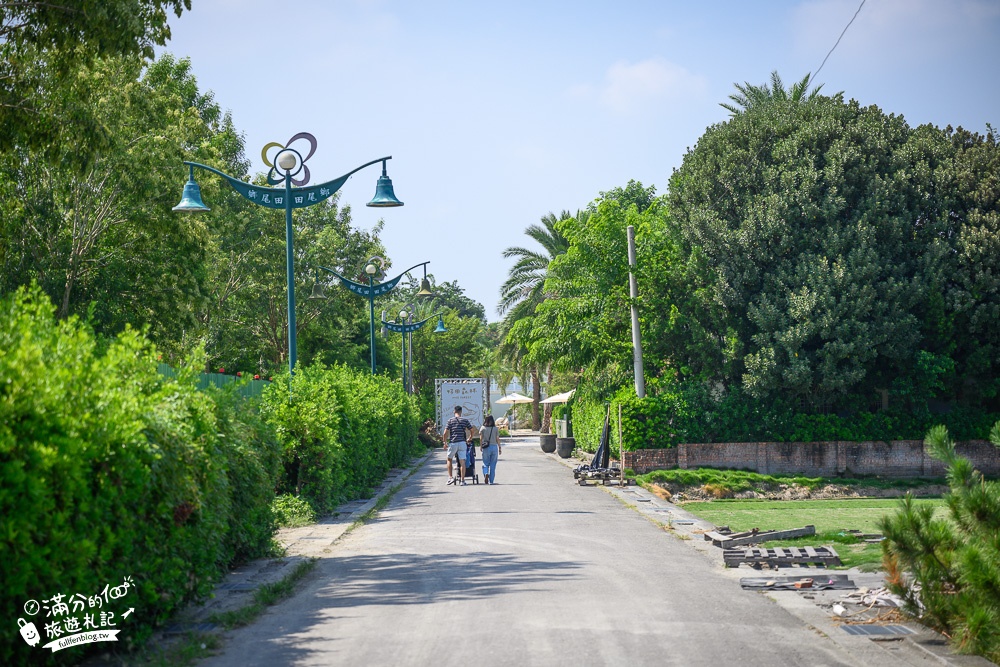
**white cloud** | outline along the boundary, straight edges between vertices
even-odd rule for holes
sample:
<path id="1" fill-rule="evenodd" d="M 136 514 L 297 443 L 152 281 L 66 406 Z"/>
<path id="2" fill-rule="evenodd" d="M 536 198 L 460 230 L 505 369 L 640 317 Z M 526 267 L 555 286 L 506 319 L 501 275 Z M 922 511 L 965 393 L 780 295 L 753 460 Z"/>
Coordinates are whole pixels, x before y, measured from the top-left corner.
<path id="1" fill-rule="evenodd" d="M 676 106 L 682 102 L 703 97 L 708 86 L 704 78 L 662 58 L 656 57 L 634 63 L 620 61 L 609 67 L 605 74 L 604 80 L 600 85 L 582 84 L 572 87 L 569 92 L 575 97 L 595 101 L 619 114 L 628 114 L 651 107 Z"/>

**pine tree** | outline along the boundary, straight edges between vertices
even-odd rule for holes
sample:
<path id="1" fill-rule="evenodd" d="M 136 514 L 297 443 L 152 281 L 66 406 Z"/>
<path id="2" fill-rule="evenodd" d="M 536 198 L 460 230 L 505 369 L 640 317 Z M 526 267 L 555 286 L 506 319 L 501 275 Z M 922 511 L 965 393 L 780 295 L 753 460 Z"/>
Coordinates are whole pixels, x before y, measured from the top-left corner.
<path id="1" fill-rule="evenodd" d="M 929 432 L 925 441 L 933 456 L 946 464 L 950 492 L 945 496 L 950 520 L 933 517 L 932 507 L 915 505 L 912 496 L 905 497 L 898 513 L 883 519 L 880 526 L 886 537 L 883 548 L 887 571 L 906 573 L 889 579 L 889 588 L 903 597 L 909 612 L 950 636 L 957 649 L 963 652 L 981 655 L 995 662 L 1000 660 L 1000 482 L 985 479 L 967 458 L 959 455 L 945 427 L 939 425 Z M 990 432 L 990 441 L 1000 448 L 1000 421 Z"/>

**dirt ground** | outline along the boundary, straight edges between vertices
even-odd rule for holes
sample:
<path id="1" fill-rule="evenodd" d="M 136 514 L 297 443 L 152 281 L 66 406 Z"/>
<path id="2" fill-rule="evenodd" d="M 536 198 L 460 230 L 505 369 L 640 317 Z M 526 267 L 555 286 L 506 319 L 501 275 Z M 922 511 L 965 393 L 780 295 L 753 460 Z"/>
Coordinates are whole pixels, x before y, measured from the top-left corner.
<path id="1" fill-rule="evenodd" d="M 889 489 L 857 485 L 828 485 L 817 488 L 811 488 L 795 484 L 782 484 L 771 487 L 766 486 L 753 490 L 734 492 L 712 485 L 693 487 L 682 487 L 678 485 L 667 485 L 655 484 L 650 487 L 651 491 L 664 499 L 680 501 L 705 500 L 725 498 L 744 499 L 788 500 L 863 498 L 892 498 L 901 497 L 908 492 L 916 496 L 939 496 L 948 491 L 948 485 L 929 485 L 907 489 Z"/>

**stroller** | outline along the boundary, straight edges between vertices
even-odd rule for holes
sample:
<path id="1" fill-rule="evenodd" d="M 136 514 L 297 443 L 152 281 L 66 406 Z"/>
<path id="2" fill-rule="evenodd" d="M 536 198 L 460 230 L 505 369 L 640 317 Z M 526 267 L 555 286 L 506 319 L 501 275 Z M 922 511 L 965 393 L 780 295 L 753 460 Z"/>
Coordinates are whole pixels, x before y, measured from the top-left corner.
<path id="1" fill-rule="evenodd" d="M 590 464 L 583 464 L 575 468 L 573 473 L 580 485 L 587 486 L 587 480 L 601 481 L 606 486 L 613 481 L 617 481 L 621 486 L 627 483 L 622 470 L 616 461 L 614 465 L 609 465 L 610 457 L 610 405 L 606 417 L 599 446 Z"/>
<path id="2" fill-rule="evenodd" d="M 476 458 L 475 445 L 466 442 L 465 465 L 465 477 L 467 481 L 471 480 L 473 484 L 479 484 L 479 477 L 475 470 Z M 456 470 L 460 470 L 461 464 L 459 460 L 460 452 L 453 458 Z"/>

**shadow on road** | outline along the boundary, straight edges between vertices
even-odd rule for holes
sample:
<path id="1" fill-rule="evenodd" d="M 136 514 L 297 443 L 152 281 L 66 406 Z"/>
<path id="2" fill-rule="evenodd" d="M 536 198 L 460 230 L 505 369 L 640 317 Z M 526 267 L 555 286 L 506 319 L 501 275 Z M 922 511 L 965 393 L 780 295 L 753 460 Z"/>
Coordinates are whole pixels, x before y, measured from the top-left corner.
<path id="1" fill-rule="evenodd" d="M 479 598 L 503 594 L 516 590 L 521 591 L 544 590 L 549 582 L 576 578 L 580 564 L 567 561 L 525 561 L 512 554 L 475 553 L 420 555 L 403 553 L 373 556 L 357 556 L 324 560 L 324 572 L 334 574 L 335 583 L 316 592 L 323 606 L 339 608 L 374 605 L 431 604 L 440 601 Z"/>

